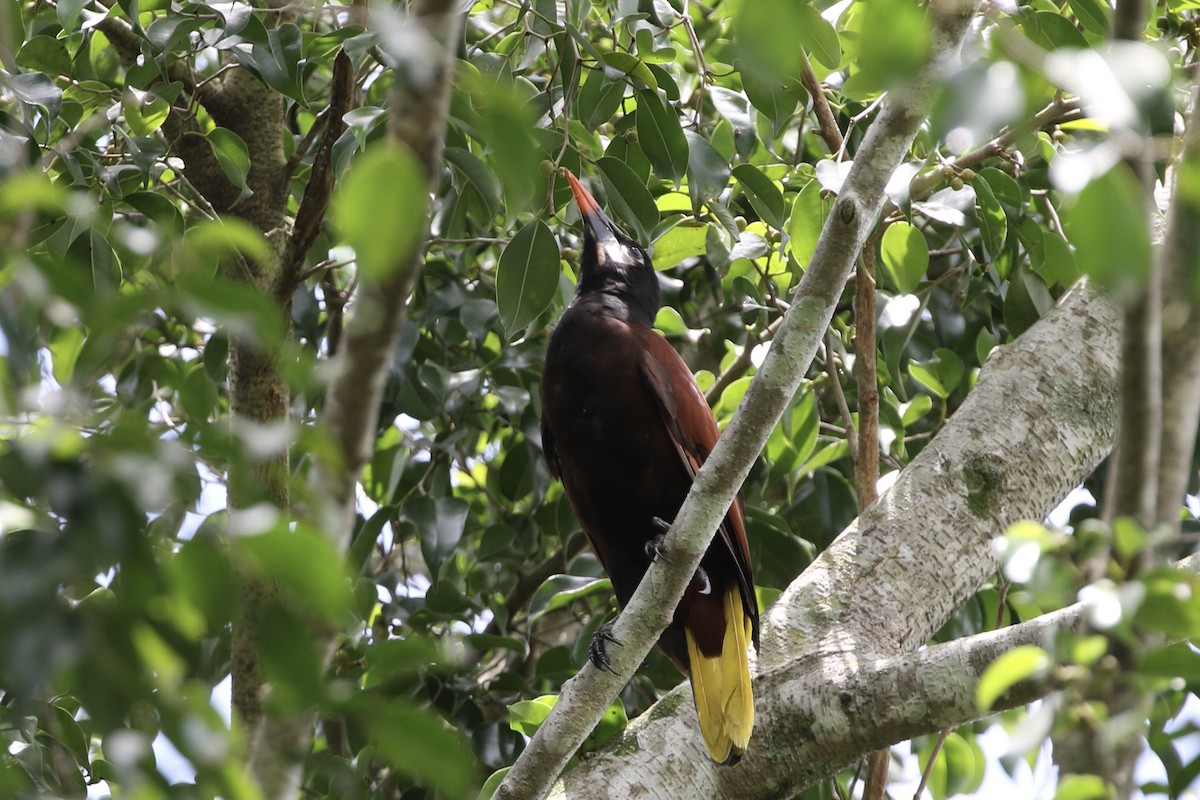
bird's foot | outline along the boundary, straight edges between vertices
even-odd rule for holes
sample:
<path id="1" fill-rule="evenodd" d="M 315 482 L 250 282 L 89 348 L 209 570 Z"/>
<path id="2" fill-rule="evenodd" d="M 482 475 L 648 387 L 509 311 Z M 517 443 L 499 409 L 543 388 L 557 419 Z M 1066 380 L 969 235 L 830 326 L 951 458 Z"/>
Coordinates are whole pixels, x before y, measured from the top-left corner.
<path id="1" fill-rule="evenodd" d="M 692 583 L 698 586 L 697 592 L 702 595 L 709 595 L 712 591 L 712 585 L 709 577 L 703 567 L 698 567 L 692 579 Z"/>
<path id="2" fill-rule="evenodd" d="M 615 620 L 611 620 L 601 625 L 594 633 L 588 649 L 588 657 L 595 667 L 608 671 L 615 675 L 619 674 L 613 667 L 607 655 L 607 646 L 610 642 L 619 646 L 624 645 L 612 633 Z"/>
<path id="3" fill-rule="evenodd" d="M 660 532 L 645 543 L 645 552 L 652 562 L 661 559 L 669 563 L 670 559 L 666 555 L 666 551 L 664 547 L 665 535 L 671 527 L 671 523 L 660 517 L 656 516 L 651 516 L 651 522 Z"/>
<path id="4" fill-rule="evenodd" d="M 652 562 L 662 560 L 669 563 L 670 561 L 666 554 L 666 550 L 664 546 L 665 537 L 663 534 L 659 534 L 646 541 L 644 546 L 646 555 Z"/>

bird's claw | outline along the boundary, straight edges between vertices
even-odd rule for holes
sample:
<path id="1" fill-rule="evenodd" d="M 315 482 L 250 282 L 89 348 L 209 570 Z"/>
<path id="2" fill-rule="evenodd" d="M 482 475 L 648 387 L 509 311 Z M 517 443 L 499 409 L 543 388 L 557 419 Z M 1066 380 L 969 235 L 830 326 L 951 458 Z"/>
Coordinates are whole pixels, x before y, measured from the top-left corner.
<path id="1" fill-rule="evenodd" d="M 614 622 L 610 620 L 599 627 L 594 634 L 588 648 L 588 657 L 595 667 L 608 671 L 615 675 L 620 675 L 612 665 L 607 654 L 607 644 L 610 642 L 619 646 L 624 645 L 612 633 Z"/>
<path id="2" fill-rule="evenodd" d="M 672 524 L 659 516 L 652 516 L 651 521 L 664 535 L 670 528 Z"/>
<path id="3" fill-rule="evenodd" d="M 662 560 L 669 563 L 670 559 L 667 557 L 664 545 L 665 536 L 660 534 L 653 537 L 646 542 L 644 546 L 645 552 L 647 556 L 652 562 Z"/>

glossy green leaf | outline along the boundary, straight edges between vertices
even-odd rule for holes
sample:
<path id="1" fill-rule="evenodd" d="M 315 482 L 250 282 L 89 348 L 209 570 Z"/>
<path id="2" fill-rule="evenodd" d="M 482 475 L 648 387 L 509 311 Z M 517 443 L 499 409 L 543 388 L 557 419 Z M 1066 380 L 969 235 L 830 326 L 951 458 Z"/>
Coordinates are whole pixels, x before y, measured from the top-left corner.
<path id="1" fill-rule="evenodd" d="M 727 162 L 705 138 L 691 131 L 686 131 L 685 136 L 689 150 L 688 171 L 688 186 L 694 208 L 698 208 L 707 201 L 720 195 L 728 184 L 731 172 Z"/>
<path id="2" fill-rule="evenodd" d="M 1070 774 L 1062 776 L 1052 800 L 1105 800 L 1113 795 L 1110 788 L 1103 778 L 1097 775 Z"/>
<path id="3" fill-rule="evenodd" d="M 614 70 L 634 80 L 638 89 L 647 89 L 653 91 L 658 89 L 658 84 L 653 73 L 639 58 L 629 53 L 617 51 L 604 53 L 604 60 L 606 68 Z"/>
<path id="4" fill-rule="evenodd" d="M 919 383 L 944 400 L 958 387 L 964 374 L 964 365 L 957 354 L 947 348 L 939 348 L 934 351 L 934 358 L 925 362 L 909 362 L 909 373 Z"/>
<path id="5" fill-rule="evenodd" d="M 285 529 L 237 539 L 234 546 L 235 552 L 253 564 L 256 571 L 284 588 L 291 599 L 328 621 L 341 621 L 350 603 L 349 584 L 341 556 L 325 536 L 302 529 L 291 531 Z M 262 508 L 254 511 L 241 512 L 247 514 L 262 513 Z"/>
<path id="6" fill-rule="evenodd" d="M 1099 0 L 1068 0 L 1069 7 L 1076 18 L 1084 27 L 1086 31 L 1097 36 L 1108 37 L 1110 33 L 1112 10 L 1108 4 Z"/>
<path id="7" fill-rule="evenodd" d="M 1117 164 L 1106 173 L 1092 180 L 1064 211 L 1066 231 L 1075 251 L 1076 260 L 1085 273 L 1098 284 L 1116 292 L 1133 293 L 1144 284 L 1150 268 L 1151 250 L 1147 203 L 1144 192 L 1130 169 L 1125 164 Z"/>
<path id="8" fill-rule="evenodd" d="M 404 505 L 403 514 L 417 527 L 422 553 L 434 576 L 440 566 L 455 550 L 464 532 L 468 511 L 468 504 L 459 498 L 451 497 L 430 498 L 418 496 Z"/>
<path id="9" fill-rule="evenodd" d="M 1051 661 L 1046 651 L 1039 647 L 1028 645 L 1023 645 L 1014 648 L 998 657 L 986 670 L 980 679 L 976 691 L 976 701 L 979 709 L 984 712 L 990 710 L 1003 694 L 1020 682 L 1042 676 L 1047 672 L 1051 665 Z"/>
<path id="10" fill-rule="evenodd" d="M 207 138 L 222 169 L 231 182 L 239 188 L 245 187 L 250 167 L 249 151 L 244 141 L 233 131 L 218 127 L 208 133 Z M 151 127 L 152 120 L 142 120 L 145 127 L 144 135 L 156 129 L 165 117 L 165 108 L 161 119 Z"/>
<path id="11" fill-rule="evenodd" d="M 679 184 L 687 170 L 689 154 L 689 147 L 675 110 L 664 102 L 655 92 L 643 91 L 638 93 L 638 103 L 636 120 L 639 144 L 653 166 L 656 173 Z"/>
<path id="12" fill-rule="evenodd" d="M 530 603 L 530 619 L 534 620 L 546 613 L 583 598 L 599 593 L 611 592 L 611 582 L 606 578 L 594 578 L 559 574 L 550 577 L 537 589 Z"/>
<path id="13" fill-rule="evenodd" d="M 812 180 L 796 195 L 788 223 L 789 247 L 793 256 L 802 266 L 806 266 L 812 256 L 832 203 L 822 198 L 822 189 L 818 181 Z"/>
<path id="14" fill-rule="evenodd" d="M 626 163 L 612 156 L 605 156 L 596 163 L 606 190 L 607 207 L 611 216 L 624 223 L 628 230 L 641 242 L 648 241 L 651 233 L 659 221 L 660 213 L 654 199 L 644 183 Z M 656 268 L 665 268 L 656 264 Z"/>
<path id="15" fill-rule="evenodd" d="M 426 223 L 426 183 L 423 171 L 412 152 L 402 144 L 378 143 L 359 156 L 335 193 L 329 214 L 347 243 L 354 248 L 356 263 L 366 278 L 378 282 L 409 263 L 422 236 Z"/>
<path id="16" fill-rule="evenodd" d="M 901 294 L 909 294 L 916 290 L 923 279 L 929 264 L 929 253 L 924 234 L 920 230 L 908 223 L 901 221 L 888 226 L 882 238 L 880 246 L 880 258 L 884 273 L 890 281 L 892 286 Z"/>
<path id="17" fill-rule="evenodd" d="M 786 209 L 783 195 L 779 187 L 758 168 L 749 164 L 739 164 L 733 168 L 732 175 L 756 212 L 763 221 L 777 230 L 783 230 Z"/>
<path id="18" fill-rule="evenodd" d="M 1008 224 L 1006 215 L 990 184 L 980 176 L 971 182 L 976 192 L 977 205 L 976 214 L 985 254 L 988 260 L 993 261 L 998 257 L 1006 241 Z"/>
<path id="19" fill-rule="evenodd" d="M 680 224 L 669 229 L 654 242 L 653 261 L 656 270 L 664 270 L 675 266 L 685 259 L 706 254 L 707 248 L 708 223 L 698 225 L 690 224 Z"/>
<path id="20" fill-rule="evenodd" d="M 628 85 L 622 80 L 612 80 L 604 70 L 595 70 L 588 73 L 579 94 L 577 108 L 577 116 L 587 130 L 592 131 L 608 121 L 616 114 Z"/>
<path id="21" fill-rule="evenodd" d="M 461 797 L 475 782 L 474 763 L 460 736 L 442 720 L 433 714 L 392 699 L 370 714 L 367 724 L 371 741 L 390 764 L 402 773 L 417 776 L 439 788 L 449 797 Z"/>
<path id="22" fill-rule="evenodd" d="M 507 245 L 501 255 L 497 269 L 496 286 L 496 300 L 503 326 L 510 338 L 514 337 L 548 307 L 557 290 L 560 271 L 558 245 L 548 227 L 540 220 L 534 220 L 519 231 Z"/>

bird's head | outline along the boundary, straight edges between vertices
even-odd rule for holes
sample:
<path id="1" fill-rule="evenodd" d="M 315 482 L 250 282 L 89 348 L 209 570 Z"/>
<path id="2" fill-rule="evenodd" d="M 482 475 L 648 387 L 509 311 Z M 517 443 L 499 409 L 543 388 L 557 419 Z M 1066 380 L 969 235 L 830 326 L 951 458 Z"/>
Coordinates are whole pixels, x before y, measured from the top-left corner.
<path id="1" fill-rule="evenodd" d="M 624 301 L 631 312 L 642 318 L 647 317 L 652 321 L 660 305 L 660 293 L 658 280 L 646 250 L 635 240 L 623 232 L 604 212 L 591 194 L 570 171 L 564 168 L 563 172 L 572 190 L 582 218 L 584 237 L 580 261 L 580 278 L 576 295 L 602 294 Z"/>

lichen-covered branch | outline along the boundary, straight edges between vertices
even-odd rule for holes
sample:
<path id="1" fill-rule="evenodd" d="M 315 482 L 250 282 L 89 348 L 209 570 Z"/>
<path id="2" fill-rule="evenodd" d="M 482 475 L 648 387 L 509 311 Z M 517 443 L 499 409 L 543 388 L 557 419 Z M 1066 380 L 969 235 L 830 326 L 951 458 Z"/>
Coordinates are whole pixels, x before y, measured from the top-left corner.
<path id="1" fill-rule="evenodd" d="M 664 542 L 671 561 L 655 563 L 616 623 L 614 634 L 626 646 L 613 648 L 613 665 L 624 678 L 588 666 L 564 686 L 560 700 L 498 789 L 498 798 L 541 798 L 664 630 L 714 533 L 772 429 L 790 403 L 820 343 L 854 263 L 883 205 L 887 180 L 908 151 L 939 90 L 942 78 L 957 62 L 962 38 L 977 6 L 973 1 L 940 5 L 934 17 L 934 60 L 923 68 L 904 89 L 893 93 L 868 131 L 823 232 L 791 306 L 765 360 L 740 407 L 699 475 Z"/>

